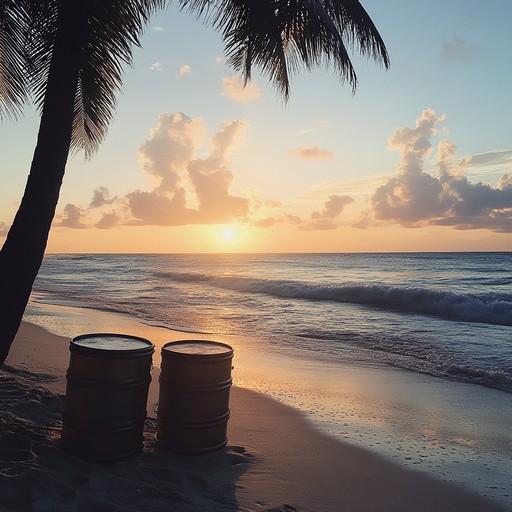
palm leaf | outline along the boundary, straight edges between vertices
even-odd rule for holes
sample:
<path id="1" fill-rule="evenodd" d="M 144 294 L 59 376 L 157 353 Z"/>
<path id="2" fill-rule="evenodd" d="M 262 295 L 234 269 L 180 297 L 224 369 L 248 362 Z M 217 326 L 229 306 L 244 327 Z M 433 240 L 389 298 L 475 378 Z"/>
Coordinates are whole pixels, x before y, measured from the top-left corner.
<path id="1" fill-rule="evenodd" d="M 79 80 L 76 91 L 71 149 L 75 151 L 83 149 L 88 158 L 96 151 L 106 135 L 108 126 L 115 112 L 116 102 L 115 96 L 122 86 L 123 66 L 132 64 L 132 47 L 140 45 L 140 39 L 151 16 L 156 10 L 165 7 L 167 0 L 87 0 L 87 29 L 81 53 Z M 64 0 L 0 0 L 0 97 L 0 103 L 6 111 L 13 111 L 32 97 L 37 107 L 41 110 L 44 104 L 58 22 L 59 7 Z M 9 48 L 5 57 L 2 48 Z"/>
<path id="2" fill-rule="evenodd" d="M 114 116 L 116 104 L 116 94 L 122 86 L 123 66 L 132 64 L 132 46 L 140 46 L 140 38 L 153 12 L 166 4 L 166 0 L 140 0 L 136 1 L 118 0 L 96 0 L 91 3 L 87 39 L 82 52 L 82 64 L 75 102 L 75 119 L 71 146 L 73 150 L 85 149 L 86 157 L 90 157 L 98 148 L 105 136 L 110 122 Z"/>
<path id="3" fill-rule="evenodd" d="M 362 55 L 367 56 L 388 67 L 389 59 L 384 43 L 368 14 L 357 0 L 261 0 L 257 2 L 250 0 L 180 0 L 181 7 L 189 10 L 221 32 L 225 43 L 228 63 L 244 77 L 245 82 L 251 79 L 251 70 L 254 65 L 268 76 L 286 101 L 290 93 L 290 77 L 302 67 L 308 70 L 323 64 L 334 67 L 342 81 L 348 81 L 355 92 L 357 77 L 346 46 L 355 47 Z"/>
<path id="4" fill-rule="evenodd" d="M 253 67 L 259 68 L 271 81 L 286 101 L 289 97 L 291 76 L 302 67 L 308 70 L 321 65 L 334 66 L 342 81 L 349 81 L 354 91 L 358 80 L 346 46 L 351 46 L 388 68 L 389 60 L 384 43 L 367 13 L 358 0 L 178 0 L 182 8 L 186 8 L 221 32 L 229 65 L 241 73 L 246 83 L 250 80 Z M 116 106 L 116 94 L 122 86 L 123 66 L 132 64 L 132 47 L 140 45 L 140 38 L 152 14 L 167 4 L 167 0 L 87 0 L 87 31 L 82 48 L 79 79 L 75 99 L 72 150 L 84 149 L 88 158 L 95 152 L 104 138 Z M 57 28 L 59 8 L 64 0 L 0 0 L 0 115 L 16 116 L 31 96 L 39 108 L 43 107 Z"/>
<path id="5" fill-rule="evenodd" d="M 6 115 L 16 118 L 27 100 L 28 93 L 27 82 L 27 34 L 29 34 L 30 18 L 28 14 L 26 2 L 13 0 L 1 0 L 0 5 L 0 119 Z"/>

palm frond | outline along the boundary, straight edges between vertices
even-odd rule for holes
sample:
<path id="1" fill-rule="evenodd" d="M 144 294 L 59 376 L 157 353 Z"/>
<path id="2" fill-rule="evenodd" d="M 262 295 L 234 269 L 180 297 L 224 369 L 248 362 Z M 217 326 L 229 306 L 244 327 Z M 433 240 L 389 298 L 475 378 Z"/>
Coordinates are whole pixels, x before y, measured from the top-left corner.
<path id="1" fill-rule="evenodd" d="M 87 5 L 87 31 L 82 47 L 79 77 L 75 99 L 73 130 L 71 144 L 72 151 L 84 150 L 87 158 L 91 157 L 103 140 L 115 112 L 116 102 L 115 96 L 122 86 L 123 67 L 132 65 L 132 46 L 140 46 L 140 39 L 149 20 L 153 13 L 167 4 L 167 0 L 88 0 Z M 61 3 L 69 0 L 23 0 L 29 4 L 28 13 L 30 20 L 30 43 L 27 48 L 28 57 L 26 64 L 27 89 L 31 93 L 37 108 L 42 109 L 44 103 L 56 35 L 58 15 Z"/>
<path id="2" fill-rule="evenodd" d="M 88 159 L 98 149 L 106 134 L 109 125 L 115 113 L 116 101 L 116 94 L 122 86 L 123 66 L 132 66 L 132 46 L 140 46 L 140 39 L 151 16 L 157 9 L 165 6 L 167 0 L 97 0 L 91 3 L 87 40 L 82 53 L 82 64 L 75 102 L 75 114 L 71 147 L 75 151 L 83 149 Z"/>
<path id="3" fill-rule="evenodd" d="M 251 79 L 251 70 L 254 65 L 266 74 L 286 101 L 290 93 L 290 77 L 302 67 L 309 70 L 322 64 L 334 67 L 342 82 L 348 80 L 354 92 L 357 84 L 357 77 L 346 46 L 355 47 L 363 55 L 371 58 L 389 68 L 389 57 L 383 41 L 368 14 L 358 0 L 261 0 L 257 2 L 250 0 L 180 0 L 181 8 L 189 10 L 222 33 L 229 65 L 241 73 L 246 82 Z"/>
<path id="4" fill-rule="evenodd" d="M 51 0 L 44 2 L 38 2 L 35 0 L 30 7 L 31 28 L 30 41 L 27 52 L 28 54 L 28 64 L 27 75 L 29 79 L 30 92 L 35 101 L 36 105 L 41 109 L 43 103 L 53 51 L 57 27 L 57 20 L 59 9 L 60 0 Z"/>
<path id="5" fill-rule="evenodd" d="M 17 118 L 28 97 L 27 68 L 27 36 L 29 32 L 30 18 L 27 12 L 27 6 L 24 1 L 6 0 L 0 2 L 0 120 L 5 116 Z"/>

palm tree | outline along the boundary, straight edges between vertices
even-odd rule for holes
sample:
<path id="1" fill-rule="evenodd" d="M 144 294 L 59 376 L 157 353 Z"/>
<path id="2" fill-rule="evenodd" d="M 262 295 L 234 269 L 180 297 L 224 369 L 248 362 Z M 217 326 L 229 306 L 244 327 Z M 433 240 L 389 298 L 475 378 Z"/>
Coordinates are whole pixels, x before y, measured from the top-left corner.
<path id="1" fill-rule="evenodd" d="M 152 14 L 168 5 L 165 0 L 0 0 L 0 116 L 17 116 L 25 103 L 33 100 L 41 112 L 40 128 L 24 196 L 0 253 L 0 367 L 6 358 L 19 326 L 44 255 L 48 236 L 54 215 L 69 152 L 83 150 L 87 159 L 92 156 L 104 138 L 116 104 L 115 95 L 121 86 L 123 65 L 132 65 L 132 47 L 137 46 Z M 333 65 L 342 81 L 348 81 L 354 91 L 357 80 L 346 46 L 356 46 L 360 53 L 388 67 L 389 61 L 385 45 L 367 13 L 358 0 L 178 0 L 179 5 L 218 30 L 222 35 L 229 64 L 242 75 L 246 83 L 251 79 L 251 71 L 255 65 L 269 78 L 286 102 L 290 93 L 290 76 L 302 66 L 309 70 L 322 64 Z"/>

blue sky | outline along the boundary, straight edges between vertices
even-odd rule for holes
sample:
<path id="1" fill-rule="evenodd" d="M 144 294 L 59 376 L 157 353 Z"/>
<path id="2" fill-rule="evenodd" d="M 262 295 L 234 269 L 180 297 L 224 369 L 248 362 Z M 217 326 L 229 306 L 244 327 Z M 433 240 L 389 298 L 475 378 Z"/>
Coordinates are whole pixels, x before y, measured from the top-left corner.
<path id="1" fill-rule="evenodd" d="M 196 252 L 225 251 L 512 250 L 512 141 L 510 84 L 512 80 L 512 4 L 508 1 L 367 1 L 362 2 L 382 35 L 390 54 L 391 66 L 388 71 L 353 54 L 359 84 L 354 96 L 329 68 L 301 73 L 293 77 L 290 101 L 285 105 L 258 71 L 245 91 L 239 90 L 236 74 L 225 65 L 220 35 L 174 7 L 153 18 L 140 49 L 135 51 L 134 68 L 127 69 L 115 119 L 98 154 L 88 163 L 79 154 L 70 159 L 49 247 L 49 251 L 75 251 Z M 29 109 L 18 123 L 4 120 L 0 128 L 0 150 L 3 156 L 0 213 L 0 233 L 6 232 L 22 194 L 37 133 L 37 114 Z"/>

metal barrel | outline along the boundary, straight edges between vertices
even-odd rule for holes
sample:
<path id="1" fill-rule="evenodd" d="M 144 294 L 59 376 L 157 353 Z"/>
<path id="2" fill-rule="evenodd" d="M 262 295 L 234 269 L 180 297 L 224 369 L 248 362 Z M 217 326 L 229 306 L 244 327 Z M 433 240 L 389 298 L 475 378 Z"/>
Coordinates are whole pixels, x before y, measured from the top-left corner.
<path id="1" fill-rule="evenodd" d="M 184 454 L 199 454 L 217 450 L 225 446 L 227 442 L 227 424 L 229 417 L 229 397 L 232 381 L 231 376 L 233 349 L 228 344 L 203 340 L 184 340 L 165 344 L 162 348 L 162 358 L 159 382 L 159 399 L 157 415 L 157 426 L 156 441 L 161 447 Z"/>
<path id="2" fill-rule="evenodd" d="M 105 463 L 112 462 L 136 455 L 142 451 L 144 425 L 146 417 L 148 391 L 151 380 L 152 355 L 154 351 L 154 345 L 146 339 L 123 334 L 97 333 L 74 337 L 70 343 L 70 360 L 67 375 L 67 383 L 61 437 L 61 447 L 67 452 L 89 461 Z"/>

